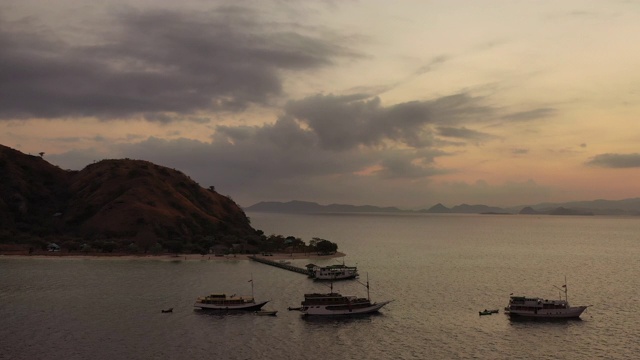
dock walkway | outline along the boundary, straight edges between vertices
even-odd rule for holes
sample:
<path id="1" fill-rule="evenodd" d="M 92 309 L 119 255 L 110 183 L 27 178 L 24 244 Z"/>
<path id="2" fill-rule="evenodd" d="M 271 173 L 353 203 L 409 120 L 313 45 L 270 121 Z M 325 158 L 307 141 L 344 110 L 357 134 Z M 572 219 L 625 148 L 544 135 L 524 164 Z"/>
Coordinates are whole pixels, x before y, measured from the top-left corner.
<path id="1" fill-rule="evenodd" d="M 309 276 L 311 276 L 311 274 L 306 268 L 302 268 L 288 264 L 281 263 L 276 261 L 270 260 L 252 255 L 247 257 L 250 258 L 250 259 L 261 263 L 281 268 L 287 270 L 303 274 Z"/>

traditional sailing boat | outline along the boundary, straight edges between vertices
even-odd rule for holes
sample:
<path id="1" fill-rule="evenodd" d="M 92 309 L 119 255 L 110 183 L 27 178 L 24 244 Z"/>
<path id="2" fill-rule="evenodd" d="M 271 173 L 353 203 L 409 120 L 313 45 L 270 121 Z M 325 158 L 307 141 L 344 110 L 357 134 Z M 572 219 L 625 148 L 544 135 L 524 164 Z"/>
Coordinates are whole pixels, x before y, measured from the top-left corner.
<path id="1" fill-rule="evenodd" d="M 369 291 L 369 283 L 368 278 L 366 284 L 361 284 L 367 287 L 367 298 L 359 298 L 355 296 L 341 294 L 333 291 L 333 282 L 330 283 L 331 293 L 312 293 L 304 294 L 304 299 L 301 303 L 302 306 L 297 308 L 289 308 L 289 310 L 297 310 L 302 312 L 304 316 L 345 316 L 367 314 L 377 312 L 384 306 L 393 300 L 378 302 L 371 302 Z"/>
<path id="2" fill-rule="evenodd" d="M 234 311 L 238 310 L 245 311 L 259 311 L 269 300 L 261 302 L 256 302 L 254 298 L 254 292 L 253 279 L 248 280 L 251 284 L 251 296 L 235 295 L 228 296 L 225 294 L 213 294 L 202 297 L 198 297 L 194 305 L 194 307 L 206 310 L 213 310 Z"/>

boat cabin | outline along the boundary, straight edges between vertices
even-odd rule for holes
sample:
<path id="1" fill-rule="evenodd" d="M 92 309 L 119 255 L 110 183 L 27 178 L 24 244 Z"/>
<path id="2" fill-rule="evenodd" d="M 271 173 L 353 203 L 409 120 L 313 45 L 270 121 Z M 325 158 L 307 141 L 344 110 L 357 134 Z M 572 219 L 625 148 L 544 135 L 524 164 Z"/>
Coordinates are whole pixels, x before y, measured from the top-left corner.
<path id="1" fill-rule="evenodd" d="M 509 307 L 514 310 L 522 310 L 545 309 L 565 309 L 569 307 L 567 300 L 549 300 L 540 298 L 536 298 L 519 296 L 510 296 Z"/>
<path id="2" fill-rule="evenodd" d="M 203 304 L 210 304 L 219 305 L 223 304 L 226 305 L 243 304 L 252 302 L 255 300 L 251 297 L 247 296 L 237 296 L 234 294 L 228 297 L 224 294 L 213 294 L 203 297 L 199 297 L 196 302 Z"/>

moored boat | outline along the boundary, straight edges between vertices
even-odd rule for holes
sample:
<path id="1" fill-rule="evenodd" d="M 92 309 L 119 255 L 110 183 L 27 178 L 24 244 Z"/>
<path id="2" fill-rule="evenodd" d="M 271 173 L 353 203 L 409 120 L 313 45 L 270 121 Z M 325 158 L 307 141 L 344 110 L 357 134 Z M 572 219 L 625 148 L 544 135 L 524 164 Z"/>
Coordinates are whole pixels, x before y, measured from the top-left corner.
<path id="1" fill-rule="evenodd" d="M 359 276 L 356 266 L 347 266 L 343 264 L 336 264 L 322 267 L 313 265 L 310 266 L 310 276 L 316 280 L 320 280 L 333 281 L 338 280 L 353 279 Z"/>
<path id="2" fill-rule="evenodd" d="M 213 294 L 197 298 L 196 302 L 194 303 L 194 307 L 206 310 L 211 310 L 234 311 L 238 310 L 243 311 L 259 311 L 268 301 L 256 302 L 253 293 L 253 281 L 251 278 L 251 296 L 233 294 L 229 296 L 225 294 Z"/>
<path id="3" fill-rule="evenodd" d="M 296 310 L 302 312 L 304 316 L 349 316 L 367 314 L 378 312 L 382 308 L 393 300 L 378 302 L 371 302 L 369 295 L 369 284 L 367 280 L 366 286 L 367 288 L 367 298 L 360 298 L 356 296 L 344 295 L 333 291 L 333 284 L 331 284 L 331 293 L 312 293 L 304 294 L 304 299 L 301 303 L 301 306 L 297 308 L 289 308 L 289 310 Z"/>
<path id="4" fill-rule="evenodd" d="M 198 297 L 193 307 L 204 309 L 202 310 L 218 310 L 229 311 L 233 310 L 252 311 L 260 310 L 268 301 L 256 302 L 253 296 L 241 296 L 235 295 L 228 296 L 225 294 L 213 294 L 202 297 Z"/>
<path id="5" fill-rule="evenodd" d="M 586 310 L 588 306 L 570 306 L 568 301 L 566 279 L 565 283 L 559 290 L 563 291 L 565 295 L 565 299 L 550 300 L 538 297 L 518 296 L 511 295 L 508 306 L 504 310 L 511 318 L 536 319 L 562 319 L 579 318 L 582 313 Z"/>

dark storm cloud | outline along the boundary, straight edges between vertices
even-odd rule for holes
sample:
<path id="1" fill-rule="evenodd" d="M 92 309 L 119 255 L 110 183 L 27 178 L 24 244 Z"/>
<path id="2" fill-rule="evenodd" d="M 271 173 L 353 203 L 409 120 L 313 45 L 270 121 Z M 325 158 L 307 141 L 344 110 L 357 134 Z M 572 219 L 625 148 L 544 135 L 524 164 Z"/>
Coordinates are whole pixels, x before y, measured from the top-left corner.
<path id="1" fill-rule="evenodd" d="M 372 147 L 381 145 L 386 141 L 393 141 L 417 148 L 433 147 L 433 125 L 444 124 L 452 125 L 469 121 L 481 121 L 493 112 L 492 108 L 482 105 L 480 99 L 464 94 L 458 94 L 429 101 L 413 101 L 384 107 L 378 97 L 369 98 L 365 95 L 338 96 L 330 95 L 319 95 L 288 103 L 285 107 L 286 114 L 305 124 L 317 134 L 320 144 L 323 148 L 341 151 L 363 145 Z"/>
<path id="2" fill-rule="evenodd" d="M 404 152 L 393 152 L 390 154 L 386 151 L 383 155 L 384 157 L 379 164 L 382 168 L 375 173 L 386 179 L 419 179 L 448 172 L 437 168 L 430 163 L 433 161 L 433 154 L 425 157 L 417 156 L 417 154 Z"/>
<path id="3" fill-rule="evenodd" d="M 545 118 L 555 115 L 557 112 L 557 110 L 553 108 L 540 108 L 527 111 L 513 113 L 503 116 L 503 119 L 511 121 L 517 121 L 515 122 L 536 120 L 538 119 Z"/>
<path id="4" fill-rule="evenodd" d="M 166 11 L 129 11 L 116 14 L 110 28 L 85 34 L 94 38 L 95 45 L 77 45 L 60 38 L 50 31 L 36 31 L 34 24 L 0 22 L 0 120 L 31 117 L 52 118 L 93 116 L 106 120 L 113 118 L 126 118 L 140 115 L 149 121 L 165 122 L 176 121 L 175 113 L 189 114 L 202 110 L 239 111 L 254 103 L 263 104 L 282 93 L 282 71 L 308 70 L 328 65 L 338 58 L 359 56 L 321 34 L 298 27 L 260 21 L 256 13 L 240 7 L 228 7 L 205 13 L 193 13 Z"/>
<path id="5" fill-rule="evenodd" d="M 604 154 L 600 154 L 595 156 L 586 162 L 586 165 L 591 166 L 597 167 L 612 168 L 633 168 L 640 167 L 640 154 L 636 153 L 626 154 L 617 154 L 608 153 Z"/>
<path id="6" fill-rule="evenodd" d="M 402 179 L 424 179 L 448 170 L 438 168 L 434 161 L 436 157 L 447 155 L 437 148 L 433 127 L 445 124 L 457 124 L 468 120 L 477 111 L 481 119 L 493 110 L 482 106 L 479 100 L 466 95 L 458 95 L 424 102 L 416 101 L 389 106 L 382 105 L 380 99 L 359 95 L 344 96 L 318 95 L 288 103 L 284 114 L 276 122 L 257 126 L 217 126 L 209 144 L 186 139 L 164 140 L 153 138 L 134 144 L 118 145 L 121 157 L 141 158 L 181 169 L 197 178 L 223 188 L 246 192 L 247 188 L 274 193 L 290 191 L 294 183 L 301 186 L 323 179 L 361 181 L 365 178 Z M 400 144 L 399 149 L 389 143 Z"/>
<path id="7" fill-rule="evenodd" d="M 120 157 L 140 158 L 181 170 L 204 186 L 213 185 L 224 194 L 238 194 L 266 199 L 289 193 L 298 188 L 307 189 L 312 181 L 328 177 L 342 178 L 351 176 L 354 171 L 363 169 L 377 161 L 378 154 L 364 154 L 357 151 L 346 151 L 337 156 L 334 152 L 321 150 L 314 145 L 317 141 L 314 133 L 300 128 L 296 122 L 288 118 L 283 118 L 272 124 L 257 126 L 231 127 L 218 127 L 210 143 L 187 139 L 166 140 L 155 138 L 150 138 L 139 143 L 114 145 Z"/>

